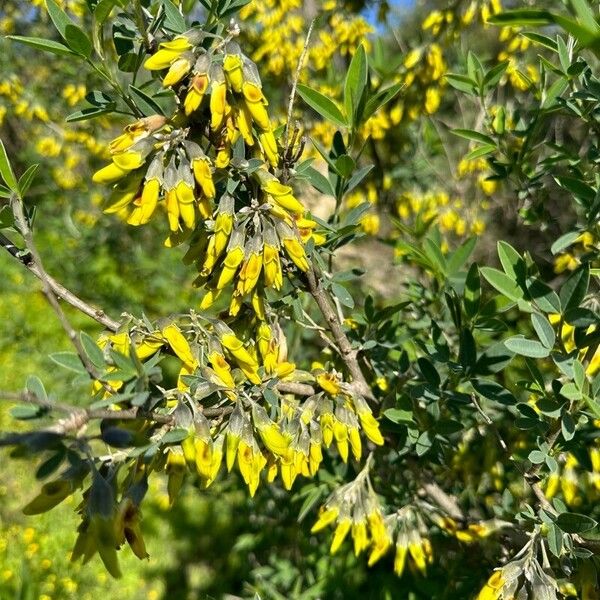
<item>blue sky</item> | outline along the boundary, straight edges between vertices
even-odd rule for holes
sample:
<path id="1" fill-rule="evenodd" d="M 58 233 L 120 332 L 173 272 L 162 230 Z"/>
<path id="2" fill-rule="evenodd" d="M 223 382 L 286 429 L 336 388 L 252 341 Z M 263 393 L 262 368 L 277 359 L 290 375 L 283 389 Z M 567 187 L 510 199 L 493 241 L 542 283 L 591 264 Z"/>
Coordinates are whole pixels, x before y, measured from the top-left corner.
<path id="1" fill-rule="evenodd" d="M 390 5 L 394 7 L 403 8 L 409 8 L 415 5 L 415 0 L 389 0 Z M 365 16 L 370 22 L 374 22 L 376 20 L 377 4 L 365 11 Z"/>

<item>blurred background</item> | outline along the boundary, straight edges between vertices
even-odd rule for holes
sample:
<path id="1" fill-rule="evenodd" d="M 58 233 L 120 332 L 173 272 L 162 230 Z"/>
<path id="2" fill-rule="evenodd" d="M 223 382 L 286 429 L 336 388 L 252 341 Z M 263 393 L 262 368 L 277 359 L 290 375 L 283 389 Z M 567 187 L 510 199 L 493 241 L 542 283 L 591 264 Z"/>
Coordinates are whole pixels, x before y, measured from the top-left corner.
<path id="1" fill-rule="evenodd" d="M 463 72 L 467 48 L 487 61 L 510 60 L 502 86 L 505 104 L 515 102 L 539 74 L 528 42 L 513 32 L 485 25 L 486 17 L 500 10 L 500 0 L 409 1 L 317 0 L 254 0 L 241 10 L 242 47 L 258 64 L 272 115 L 283 124 L 289 90 L 311 18 L 319 15 L 301 80 L 336 100 L 342 97 L 339 75 L 360 43 L 368 49 L 374 87 L 403 82 L 403 92 L 365 125 L 361 133 L 365 160 L 376 165 L 367 181 L 347 199 L 347 211 L 367 200 L 372 206 L 362 220 L 363 240 L 335 257 L 341 266 L 365 268 L 361 293 L 372 292 L 380 303 L 396 300 L 403 286 L 403 240 L 419 240 L 435 225 L 448 248 L 473 235 L 482 237 L 476 252 L 491 263 L 498 237 L 528 247 L 547 272 L 567 270 L 577 257 L 562 254 L 556 263 L 546 252 L 560 221 L 574 218 L 557 207 L 547 229 L 526 226 L 535 220 L 536 205 L 519 200 L 492 177 L 483 158 L 462 159 L 466 147 L 448 132 L 451 127 L 476 127 L 479 112 L 443 78 L 448 71 Z M 0 600 L 97 599 L 103 594 L 132 599 L 252 598 L 256 592 L 265 598 L 432 598 L 427 580 L 414 579 L 409 597 L 398 592 L 401 584 L 384 561 L 370 570 L 348 550 L 330 558 L 326 540 L 309 535 L 313 514 L 297 525 L 304 499 L 301 482 L 289 494 L 276 487 L 262 487 L 253 501 L 232 475 L 202 492 L 189 482 L 177 507 L 169 510 L 165 482 L 156 483 L 145 506 L 143 523 L 150 559 L 143 563 L 125 552 L 121 557 L 124 580 L 112 582 L 97 558 L 87 566 L 68 565 L 77 522 L 74 500 L 38 517 L 26 517 L 19 511 L 39 486 L 30 463 L 10 461 L 0 473 Z M 198 306 L 199 296 L 178 251 L 163 252 L 160 225 L 137 229 L 102 211 L 103 189 L 91 183 L 90 173 L 104 162 L 106 145 L 123 124 L 106 118 L 67 122 L 65 117 L 79 110 L 87 93 L 103 88 L 95 76 L 62 57 L 50 57 L 0 38 L 0 134 L 19 175 L 32 163 L 41 164 L 27 199 L 36 205 L 36 240 L 48 271 L 68 288 L 114 317 L 127 313 L 155 318 Z M 50 393 L 74 403 L 87 397 L 87 389 L 74 387 L 67 373 L 56 369 L 47 354 L 68 349 L 68 342 L 33 277 L 6 253 L 0 260 L 0 390 L 19 390 L 30 373 L 47 374 L 43 381 Z M 54 36 L 42 0 L 4 0 L 0 5 L 0 35 Z M 308 135 L 329 145 L 336 129 L 298 102 L 295 109 Z M 332 200 L 311 192 L 305 199 L 315 214 L 326 216 Z M 84 0 L 61 0 L 66 11 L 89 26 Z M 68 312 L 76 328 L 97 337 L 98 325 L 73 312 Z M 0 405 L 0 429 L 17 429 L 7 405 Z M 319 156 L 308 144 L 305 154 Z M 545 193 L 557 193 L 550 184 Z"/>

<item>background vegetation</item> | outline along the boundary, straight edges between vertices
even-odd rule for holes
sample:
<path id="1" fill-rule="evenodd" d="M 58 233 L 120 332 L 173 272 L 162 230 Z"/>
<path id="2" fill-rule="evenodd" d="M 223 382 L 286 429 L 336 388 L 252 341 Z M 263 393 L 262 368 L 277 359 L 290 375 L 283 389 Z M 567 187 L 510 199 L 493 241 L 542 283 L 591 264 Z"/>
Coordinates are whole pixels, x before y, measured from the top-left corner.
<path id="1" fill-rule="evenodd" d="M 354 556 L 350 537 L 336 554 L 330 554 L 332 531 L 309 532 L 331 493 L 357 477 L 363 466 L 328 453 L 315 479 L 299 479 L 289 493 L 280 484 L 262 485 L 251 499 L 238 473 L 222 476 L 208 489 L 189 477 L 175 506 L 170 508 L 166 477 L 152 478 L 142 514 L 149 561 L 138 561 L 129 550 L 120 553 L 122 580 L 112 580 L 97 557 L 85 566 L 69 562 L 79 520 L 77 494 L 42 516 L 23 516 L 22 507 L 37 494 L 44 473 L 30 456 L 10 460 L 6 449 L 0 481 L 0 598 L 30 599 L 95 598 L 104 593 L 130 598 L 384 598 L 512 598 L 518 581 L 524 598 L 598 598 L 598 496 L 600 492 L 598 305 L 600 108 L 598 2 L 548 2 L 547 11 L 523 1 L 500 4 L 499 0 L 424 1 L 405 9 L 388 2 L 256 0 L 228 3 L 241 29 L 239 44 L 258 67 L 275 126 L 286 124 L 289 93 L 312 25 L 293 115 L 306 139 L 295 187 L 326 239 L 315 260 L 334 276 L 329 285 L 345 315 L 346 335 L 361 347 L 385 445 L 376 451 L 370 479 L 394 534 L 394 550 L 370 567 L 364 555 Z M 72 291 L 115 318 L 125 313 L 152 320 L 198 308 L 203 294 L 192 285 L 197 274 L 181 261 L 182 251 L 165 251 L 162 217 L 139 229 L 104 211 L 107 188 L 92 183 L 92 174 L 109 159 L 107 145 L 131 119 L 108 110 L 89 120 L 77 112 L 94 106 L 94 91 L 110 91 L 98 72 L 69 57 L 44 54 L 5 36 L 32 36 L 60 41 L 44 2 L 7 0 L 0 8 L 0 132 L 17 176 L 34 163 L 40 164 L 26 197 L 35 208 L 35 236 L 47 270 Z M 56 365 L 48 355 L 71 348 L 33 275 L 6 252 L 0 261 L 0 390 L 20 391 L 29 375 L 38 374 L 53 397 L 87 405 L 90 387 Z M 320 319 L 309 299 L 290 291 L 276 310 L 285 316 L 290 357 L 304 370 L 343 368 L 313 329 L 293 327 L 294 317 Z M 368 103 L 347 108 L 342 76 L 362 51 L 369 65 Z M 86 31 L 93 31 L 97 1 L 64 0 L 58 4 Z M 192 22 L 212 14 L 210 2 L 165 2 Z M 105 35 L 116 40 L 128 36 L 124 3 L 116 2 Z M 118 81 L 129 81 L 131 56 L 114 45 L 108 58 Z M 26 431 L 29 423 L 15 421 L 12 403 L 0 403 L 0 429 Z M 73 326 L 97 339 L 103 327 L 67 307 Z M 0 209 L 0 227 L 10 238 L 12 221 L 7 201 Z M 338 183 L 362 175 L 356 187 L 343 194 Z M 148 17 L 158 3 L 141 1 Z M 175 382 L 174 365 L 164 371 Z M 343 154 L 352 162 L 345 174 Z"/>

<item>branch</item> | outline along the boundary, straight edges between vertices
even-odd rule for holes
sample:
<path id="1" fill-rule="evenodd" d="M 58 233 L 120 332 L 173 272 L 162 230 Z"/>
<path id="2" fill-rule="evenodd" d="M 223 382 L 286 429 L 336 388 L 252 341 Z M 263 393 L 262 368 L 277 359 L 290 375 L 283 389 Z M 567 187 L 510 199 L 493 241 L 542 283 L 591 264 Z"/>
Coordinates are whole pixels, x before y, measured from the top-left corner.
<path id="1" fill-rule="evenodd" d="M 24 213 L 23 200 L 16 193 L 12 193 L 10 199 L 10 205 L 15 218 L 15 222 L 20 232 L 23 237 L 30 256 L 31 263 L 36 267 L 43 285 L 43 291 L 48 301 L 58 318 L 65 332 L 76 350 L 79 357 L 88 374 L 92 380 L 100 380 L 99 374 L 96 368 L 91 362 L 86 353 L 77 334 L 63 310 L 49 280 L 48 276 L 45 270 L 33 239 L 33 235 L 27 218 Z M 102 386 L 109 392 L 115 391 L 108 384 L 101 381 Z"/>
<path id="2" fill-rule="evenodd" d="M 307 32 L 303 49 L 299 58 L 292 85 L 292 87 L 289 99 L 284 139 L 284 155 L 287 155 L 289 150 L 289 140 L 290 126 L 298 81 L 301 73 L 308 48 L 310 39 L 317 18 L 313 18 L 310 24 Z"/>
<path id="3" fill-rule="evenodd" d="M 374 398 L 369 386 L 366 381 L 358 362 L 358 349 L 354 349 L 344 331 L 341 320 L 332 305 L 329 297 L 315 271 L 313 265 L 306 274 L 309 290 L 327 323 L 328 327 L 331 332 L 339 350 L 340 355 L 346 366 L 353 380 L 353 384 L 357 393 L 368 399 L 373 400 Z"/>
<path id="4" fill-rule="evenodd" d="M 433 481 L 427 481 L 422 484 L 422 491 L 428 496 L 449 516 L 455 520 L 461 522 L 465 522 L 465 517 L 457 502 L 456 498 L 447 494 L 438 484 Z"/>
<path id="5" fill-rule="evenodd" d="M 140 0 L 134 0 L 135 17 L 136 23 L 140 32 L 142 39 L 143 44 L 147 52 L 152 52 L 152 45 L 146 25 L 143 9 L 142 5 Z"/>
<path id="6" fill-rule="evenodd" d="M 286 382 L 282 381 L 277 384 L 276 387 L 277 390 L 282 393 L 288 393 L 300 396 L 311 396 L 315 394 L 315 390 L 312 385 L 296 382 Z"/>
<path id="7" fill-rule="evenodd" d="M 66 413 L 67 416 L 51 426 L 37 431 L 55 433 L 62 435 L 78 430 L 87 425 L 89 421 L 96 419 L 105 420 L 132 420 L 141 419 L 150 420 L 160 424 L 171 425 L 176 423 L 173 415 L 154 412 L 144 412 L 141 408 L 137 407 L 121 410 L 83 408 L 42 398 L 29 391 L 23 391 L 19 392 L 0 390 L 0 400 L 32 404 L 48 410 Z M 276 385 L 278 391 L 303 396 L 310 396 L 315 394 L 314 388 L 310 385 L 297 382 L 281 382 Z M 207 418 L 222 417 L 234 411 L 232 405 L 223 407 L 202 407 L 202 414 Z"/>
<path id="8" fill-rule="evenodd" d="M 483 418 L 485 422 L 494 432 L 502 449 L 505 453 L 508 449 L 508 448 L 498 429 L 490 417 L 485 413 L 474 394 L 471 394 L 471 401 L 474 406 L 479 413 Z"/>
<path id="9" fill-rule="evenodd" d="M 38 266 L 32 259 L 31 253 L 21 250 L 10 241 L 7 237 L 0 233 L 0 245 L 34 275 L 43 282 L 45 277 L 46 282 L 50 287 L 55 296 L 65 301 L 76 309 L 104 326 L 105 328 L 114 332 L 118 329 L 119 323 L 107 316 L 103 310 L 95 308 L 84 301 L 67 289 L 48 274 L 41 272 Z"/>

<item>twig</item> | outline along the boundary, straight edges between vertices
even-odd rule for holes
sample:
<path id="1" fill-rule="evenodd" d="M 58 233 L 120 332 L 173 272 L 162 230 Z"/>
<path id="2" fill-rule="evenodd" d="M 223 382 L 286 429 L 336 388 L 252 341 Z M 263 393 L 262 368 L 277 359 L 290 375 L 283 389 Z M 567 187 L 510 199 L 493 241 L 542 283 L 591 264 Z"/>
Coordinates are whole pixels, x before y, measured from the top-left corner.
<path id="1" fill-rule="evenodd" d="M 142 6 L 140 0 L 134 0 L 135 13 L 135 17 L 136 23 L 142 37 L 143 44 L 145 48 L 148 52 L 152 52 L 152 46 L 146 25 Z"/>
<path id="2" fill-rule="evenodd" d="M 170 424 L 174 422 L 174 417 L 170 415 L 166 415 L 153 412 L 146 413 L 142 413 L 139 407 L 122 410 L 83 408 L 42 398 L 29 391 L 15 392 L 0 390 L 0 399 L 15 402 L 21 402 L 35 405 L 50 410 L 54 410 L 70 414 L 65 420 L 74 419 L 76 416 L 76 421 L 83 420 L 79 427 L 93 419 L 132 420 L 142 418 L 150 419 L 158 423 L 165 424 Z"/>
<path id="3" fill-rule="evenodd" d="M 463 522 L 465 521 L 465 517 L 455 498 L 447 494 L 438 484 L 433 481 L 427 481 L 422 484 L 423 491 L 449 516 L 458 521 Z"/>
<path id="4" fill-rule="evenodd" d="M 353 348 L 343 329 L 342 322 L 334 309 L 322 284 L 312 265 L 307 274 L 307 278 L 309 290 L 327 323 L 328 327 L 332 334 L 339 349 L 340 355 L 346 366 L 354 382 L 352 382 L 356 392 L 367 399 L 373 400 L 374 398 L 369 386 L 366 381 L 359 364 L 358 359 L 358 350 Z"/>
<path id="5" fill-rule="evenodd" d="M 557 514 L 557 513 L 546 497 L 540 486 L 538 479 L 539 472 L 542 468 L 543 463 L 539 463 L 534 465 L 527 471 L 523 475 L 525 481 L 530 487 L 537 499 L 541 507 L 552 514 Z M 561 420 L 557 418 L 546 439 L 546 442 L 548 446 L 548 452 L 552 449 L 561 433 Z"/>
<path id="6" fill-rule="evenodd" d="M 316 19 L 317 18 L 313 18 L 310 24 L 307 32 L 303 49 L 299 58 L 292 85 L 291 93 L 289 98 L 287 116 L 284 139 L 284 155 L 287 155 L 289 148 L 289 140 L 290 126 L 298 81 L 301 73 L 312 33 Z"/>
<path id="7" fill-rule="evenodd" d="M 289 393 L 294 394 L 300 396 L 311 396 L 315 394 L 315 390 L 312 385 L 296 382 L 282 382 L 277 383 L 276 388 L 280 393 Z"/>
<path id="8" fill-rule="evenodd" d="M 77 333 L 71 325 L 63 310 L 52 288 L 33 239 L 33 235 L 24 212 L 22 199 L 16 194 L 12 193 L 10 199 L 10 205 L 15 218 L 15 222 L 24 240 L 31 259 L 32 264 L 36 266 L 43 285 L 43 290 L 47 299 L 57 316 L 64 330 L 77 352 L 82 363 L 89 375 L 94 380 L 100 380 L 99 373 L 90 360 L 85 352 Z M 103 386 L 110 392 L 113 391 L 108 384 L 101 382 Z"/>
<path id="9" fill-rule="evenodd" d="M 506 452 L 508 448 L 499 431 L 489 416 L 484 412 L 475 395 L 471 393 L 471 401 L 488 426 L 493 430 L 498 440 L 501 447 Z"/>
<path id="10" fill-rule="evenodd" d="M 114 332 L 118 330 L 119 323 L 106 315 L 104 311 L 94 307 L 87 303 L 54 279 L 47 273 L 45 273 L 45 279 L 55 296 L 63 300 L 84 314 L 95 320 L 109 330 Z M 7 237 L 0 233 L 0 245 L 34 275 L 39 279 L 43 281 L 44 276 L 36 263 L 32 259 L 30 252 L 24 252 L 12 243 Z"/>

